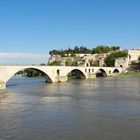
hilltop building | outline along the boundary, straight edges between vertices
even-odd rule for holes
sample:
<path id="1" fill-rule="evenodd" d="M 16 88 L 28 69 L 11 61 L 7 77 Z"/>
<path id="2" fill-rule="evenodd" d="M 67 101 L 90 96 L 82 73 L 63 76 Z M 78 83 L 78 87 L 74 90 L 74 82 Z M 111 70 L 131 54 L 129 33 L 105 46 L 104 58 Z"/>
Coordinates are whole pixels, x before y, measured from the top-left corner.
<path id="1" fill-rule="evenodd" d="M 140 49 L 129 49 L 131 50 L 127 50 L 128 54 L 128 57 L 124 57 L 116 59 L 115 62 L 115 67 L 119 67 L 119 66 L 123 68 L 124 70 L 124 71 L 129 68 L 130 64 L 133 62 L 137 62 L 139 57 L 140 57 Z"/>
<path id="2" fill-rule="evenodd" d="M 137 61 L 140 56 L 140 49 L 130 49 L 132 50 L 128 50 L 128 54 L 130 58 L 131 63 L 133 61 Z"/>
<path id="3" fill-rule="evenodd" d="M 124 72 L 129 66 L 130 61 L 129 57 L 122 57 L 115 60 L 115 67 L 121 67 L 123 70 Z"/>

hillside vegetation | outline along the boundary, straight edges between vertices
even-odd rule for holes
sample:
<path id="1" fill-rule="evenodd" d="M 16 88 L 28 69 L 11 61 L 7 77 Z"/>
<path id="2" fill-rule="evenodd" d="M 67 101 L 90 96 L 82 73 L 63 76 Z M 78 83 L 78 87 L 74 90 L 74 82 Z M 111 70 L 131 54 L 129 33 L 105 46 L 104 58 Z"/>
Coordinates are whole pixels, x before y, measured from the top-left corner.
<path id="1" fill-rule="evenodd" d="M 72 49 L 70 48 L 66 49 L 62 50 L 64 49 L 58 50 L 52 50 L 48 53 L 51 55 L 59 55 L 63 56 L 67 54 L 72 54 L 70 55 L 79 54 L 96 54 L 105 53 L 109 53 L 109 52 L 118 50 L 121 48 L 118 46 L 113 46 L 109 47 L 109 46 L 100 45 L 100 46 L 95 47 L 97 48 L 92 48 L 90 49 L 84 46 L 79 46 L 81 47 L 76 46 Z"/>

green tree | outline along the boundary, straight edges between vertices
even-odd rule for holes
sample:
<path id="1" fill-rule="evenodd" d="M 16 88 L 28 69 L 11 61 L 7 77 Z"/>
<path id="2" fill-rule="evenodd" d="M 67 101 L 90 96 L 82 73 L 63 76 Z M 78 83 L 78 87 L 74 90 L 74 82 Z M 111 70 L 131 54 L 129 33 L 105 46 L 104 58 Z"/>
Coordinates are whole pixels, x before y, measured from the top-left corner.
<path id="1" fill-rule="evenodd" d="M 95 54 L 96 53 L 96 49 L 94 48 L 93 49 L 92 47 L 91 54 Z"/>
<path id="2" fill-rule="evenodd" d="M 140 57 L 139 55 L 138 60 L 140 63 Z"/>
<path id="3" fill-rule="evenodd" d="M 78 66 L 78 61 L 79 63 L 80 57 L 79 56 L 75 56 L 73 61 L 72 66 Z"/>
<path id="4" fill-rule="evenodd" d="M 60 61 L 54 61 L 50 63 L 47 65 L 54 66 L 60 66 L 60 64 L 61 66 Z"/>
<path id="5" fill-rule="evenodd" d="M 99 65 L 98 61 L 95 61 L 91 60 L 90 62 L 90 66 L 95 66 L 93 67 L 99 66 Z"/>
<path id="6" fill-rule="evenodd" d="M 67 65 L 65 66 L 71 66 L 73 63 L 73 61 L 71 57 L 68 57 L 66 60 L 65 64 Z"/>
<path id="7" fill-rule="evenodd" d="M 113 51 L 121 50 L 120 49 L 120 47 L 118 46 L 113 46 L 111 47 Z"/>
<path id="8" fill-rule="evenodd" d="M 40 66 L 45 66 L 46 64 L 45 63 L 41 63 Z"/>
<path id="9" fill-rule="evenodd" d="M 106 57 L 104 61 L 106 65 L 106 66 L 113 67 L 115 64 L 115 59 L 118 58 L 123 57 L 127 57 L 128 55 L 129 54 L 125 51 L 116 51 L 118 52 L 113 52 Z"/>
<path id="10" fill-rule="evenodd" d="M 72 64 L 72 66 L 78 66 L 78 61 L 76 60 L 74 60 Z"/>
<path id="11" fill-rule="evenodd" d="M 103 45 L 100 45 L 95 48 L 90 49 L 85 46 L 81 45 L 83 46 L 77 47 L 79 46 L 75 46 L 72 50 L 70 47 L 68 49 L 64 49 L 63 51 L 63 49 L 59 50 L 53 50 L 48 53 L 51 55 L 61 55 L 62 57 L 67 56 L 69 56 L 69 54 L 80 54 L 78 53 L 92 54 L 99 53 L 97 54 L 103 53 L 107 53 L 113 51 L 119 50 L 121 48 L 118 46 L 113 46 L 111 47 Z"/>
<path id="12" fill-rule="evenodd" d="M 59 51 L 57 50 L 53 50 L 48 53 L 51 55 L 59 54 Z"/>
<path id="13" fill-rule="evenodd" d="M 100 45 L 102 46 L 97 46 L 95 49 L 95 53 L 99 53 L 97 54 L 103 53 L 107 53 L 113 50 L 111 49 L 113 48 L 108 47 L 110 46 L 106 46 Z"/>

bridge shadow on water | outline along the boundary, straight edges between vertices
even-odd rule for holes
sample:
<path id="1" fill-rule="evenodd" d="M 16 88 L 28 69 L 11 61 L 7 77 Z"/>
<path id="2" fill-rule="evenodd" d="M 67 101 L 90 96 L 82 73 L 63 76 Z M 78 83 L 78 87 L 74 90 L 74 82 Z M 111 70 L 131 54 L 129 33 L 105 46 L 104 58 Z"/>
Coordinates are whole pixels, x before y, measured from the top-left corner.
<path id="1" fill-rule="evenodd" d="M 9 88 L 17 86 L 15 87 L 22 87 L 20 86 L 25 87 L 26 87 L 30 86 L 32 88 L 31 86 L 34 86 L 42 84 L 46 84 L 47 83 L 45 77 L 31 77 L 33 78 L 29 77 L 31 78 L 27 77 L 21 77 L 23 76 L 19 77 L 15 76 L 11 78 L 7 83 L 7 87 L 11 87 Z"/>

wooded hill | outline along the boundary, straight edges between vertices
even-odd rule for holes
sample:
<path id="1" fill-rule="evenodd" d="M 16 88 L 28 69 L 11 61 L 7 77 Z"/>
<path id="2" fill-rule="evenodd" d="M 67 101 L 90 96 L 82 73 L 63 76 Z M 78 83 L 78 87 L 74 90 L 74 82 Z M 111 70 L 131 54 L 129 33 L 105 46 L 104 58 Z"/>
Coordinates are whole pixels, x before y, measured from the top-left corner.
<path id="1" fill-rule="evenodd" d="M 63 56 L 67 54 L 72 54 L 70 55 L 79 54 L 97 54 L 104 53 L 108 53 L 112 51 L 120 50 L 120 47 L 118 46 L 114 46 L 108 47 L 110 46 L 99 45 L 101 46 L 97 46 L 96 48 L 91 48 L 91 49 L 84 46 L 79 46 L 81 47 L 75 46 L 72 50 L 71 48 L 58 50 L 52 50 L 48 53 L 51 55 L 59 55 Z"/>

